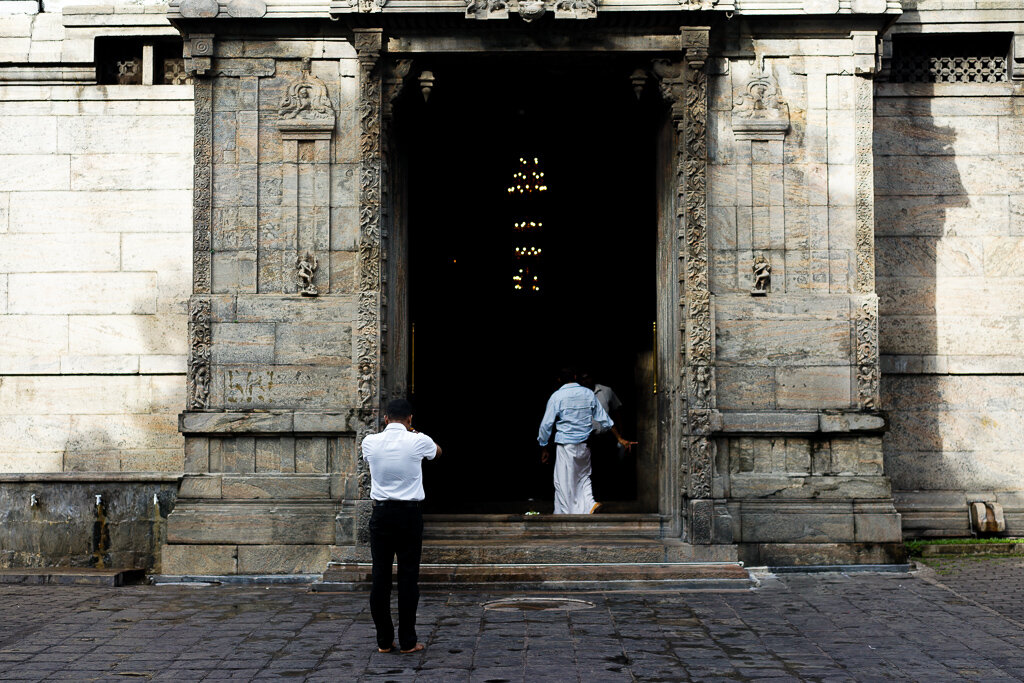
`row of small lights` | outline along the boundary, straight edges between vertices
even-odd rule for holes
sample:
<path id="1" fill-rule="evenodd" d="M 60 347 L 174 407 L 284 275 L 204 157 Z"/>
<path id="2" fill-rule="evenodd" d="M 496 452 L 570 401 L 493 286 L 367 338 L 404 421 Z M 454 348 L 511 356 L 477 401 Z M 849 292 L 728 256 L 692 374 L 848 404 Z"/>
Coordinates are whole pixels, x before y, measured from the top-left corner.
<path id="1" fill-rule="evenodd" d="M 529 178 L 523 169 L 513 174 L 513 180 L 516 184 L 507 188 L 508 194 L 530 194 L 535 191 L 542 192 L 548 190 L 547 186 L 543 184 L 544 172 L 531 169 Z M 539 276 L 526 273 L 521 267 L 513 277 L 514 290 L 521 291 L 527 288 L 531 291 L 540 292 Z M 524 220 L 513 224 L 516 231 L 539 230 L 544 226 L 542 222 Z M 541 256 L 542 249 L 536 246 L 524 247 L 516 246 L 515 251 L 516 257 L 533 256 Z M 520 156 L 519 161 L 521 166 L 528 164 L 528 159 Z M 534 157 L 532 162 L 535 167 L 539 164 L 539 158 Z M 532 282 L 524 284 L 524 278 L 532 278 Z"/>
<path id="2" fill-rule="evenodd" d="M 538 247 L 515 247 L 515 252 L 517 256 L 536 256 L 542 254 L 542 249 Z"/>

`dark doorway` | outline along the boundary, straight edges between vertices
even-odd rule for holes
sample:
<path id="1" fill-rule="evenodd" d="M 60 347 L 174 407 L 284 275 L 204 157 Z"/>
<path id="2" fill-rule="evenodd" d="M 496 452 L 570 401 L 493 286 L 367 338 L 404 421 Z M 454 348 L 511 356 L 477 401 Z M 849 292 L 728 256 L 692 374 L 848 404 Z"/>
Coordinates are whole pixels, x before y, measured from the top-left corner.
<path id="1" fill-rule="evenodd" d="M 629 439 L 651 431 L 654 417 L 652 352 L 656 299 L 655 135 L 662 112 L 650 96 L 638 99 L 629 80 L 630 68 L 613 60 L 561 58 L 553 68 L 551 59 L 465 57 L 427 64 L 437 80 L 427 101 L 411 86 L 396 107 L 396 149 L 404 155 L 407 170 L 409 345 L 412 355 L 409 379 L 418 427 L 442 444 L 445 455 L 425 468 L 430 512 L 550 512 L 553 493 L 551 466 L 540 464 L 537 429 L 560 366 L 588 369 L 598 383 L 611 386 L 624 404 L 616 416 L 619 431 Z M 640 511 L 638 485 L 654 486 L 657 472 L 637 472 L 638 453 L 622 457 L 613 446 L 595 450 L 593 483 L 607 511 Z M 641 443 L 640 449 L 656 449 L 656 443 Z"/>

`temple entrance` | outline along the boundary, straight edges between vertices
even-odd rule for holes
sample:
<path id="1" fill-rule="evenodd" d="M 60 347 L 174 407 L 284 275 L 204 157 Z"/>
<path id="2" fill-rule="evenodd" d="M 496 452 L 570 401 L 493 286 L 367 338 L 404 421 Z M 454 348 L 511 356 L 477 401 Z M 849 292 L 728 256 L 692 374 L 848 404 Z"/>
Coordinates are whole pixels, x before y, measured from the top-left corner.
<path id="1" fill-rule="evenodd" d="M 551 512 L 553 492 L 551 466 L 540 464 L 537 431 L 547 397 L 555 389 L 558 370 L 567 365 L 588 371 L 596 382 L 611 387 L 622 402 L 614 416 L 622 436 L 641 442 L 633 454 L 622 454 L 612 436 L 594 445 L 594 487 L 607 512 L 654 512 L 657 508 L 657 443 L 653 351 L 657 292 L 655 146 L 661 108 L 650 98 L 637 99 L 629 80 L 630 67 L 615 61 L 574 63 L 569 59 L 492 58 L 462 57 L 428 64 L 436 80 L 427 101 L 411 86 L 396 105 L 394 136 L 406 180 L 404 201 L 408 322 L 408 380 L 418 427 L 442 444 L 445 456 L 425 467 L 429 512 L 496 513 Z"/>

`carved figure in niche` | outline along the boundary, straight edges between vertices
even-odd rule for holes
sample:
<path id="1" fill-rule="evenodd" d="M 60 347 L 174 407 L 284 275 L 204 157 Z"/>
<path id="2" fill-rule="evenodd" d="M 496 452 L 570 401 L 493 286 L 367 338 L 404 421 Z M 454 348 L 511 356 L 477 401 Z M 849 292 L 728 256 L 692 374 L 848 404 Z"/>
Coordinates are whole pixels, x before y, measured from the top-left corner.
<path id="1" fill-rule="evenodd" d="M 771 266 L 767 258 L 762 254 L 758 254 L 753 263 L 753 270 L 754 282 L 751 294 L 755 296 L 765 296 L 768 292 L 770 288 Z"/>
<path id="2" fill-rule="evenodd" d="M 316 270 L 318 269 L 318 262 L 315 256 L 308 253 L 303 257 L 298 259 L 296 263 L 298 280 L 300 286 L 299 293 L 304 296 L 317 296 L 320 292 L 313 282 Z"/>
<path id="3" fill-rule="evenodd" d="M 300 78 L 289 85 L 279 108 L 279 119 L 283 120 L 296 119 L 311 121 L 333 120 L 335 115 L 326 86 L 321 80 L 311 74 L 311 62 L 310 58 L 303 58 Z"/>
<path id="4" fill-rule="evenodd" d="M 734 116 L 746 119 L 777 120 L 789 118 L 788 105 L 781 99 L 777 88 L 768 74 L 762 73 L 753 77 L 746 85 L 746 91 L 740 94 L 733 109 Z"/>

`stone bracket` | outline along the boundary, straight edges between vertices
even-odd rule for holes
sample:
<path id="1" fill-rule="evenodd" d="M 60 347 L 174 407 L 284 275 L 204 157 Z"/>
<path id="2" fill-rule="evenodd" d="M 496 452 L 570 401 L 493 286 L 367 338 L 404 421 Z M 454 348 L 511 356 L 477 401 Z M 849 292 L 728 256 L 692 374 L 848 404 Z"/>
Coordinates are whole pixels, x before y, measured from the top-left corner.
<path id="1" fill-rule="evenodd" d="M 1020 80 L 1024 79 L 1024 34 L 1015 34 L 1012 39 L 1009 63 L 1009 75 L 1012 80 Z"/>

